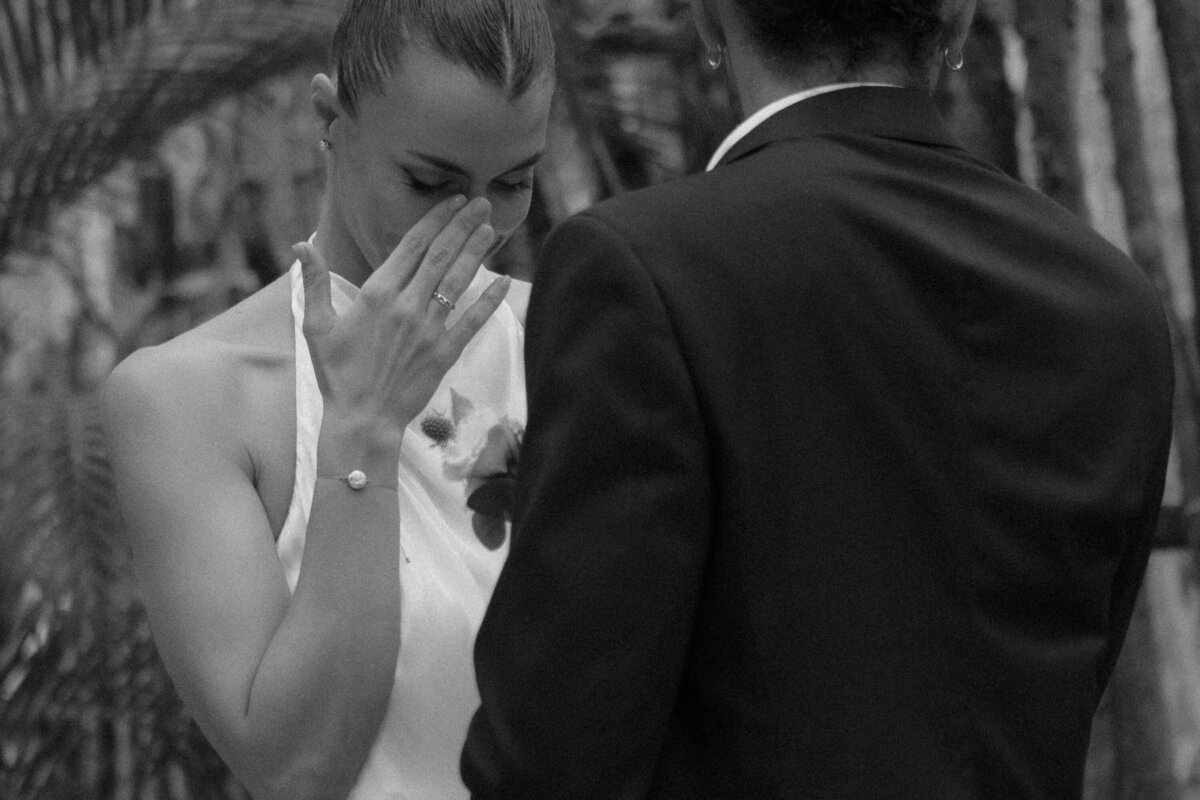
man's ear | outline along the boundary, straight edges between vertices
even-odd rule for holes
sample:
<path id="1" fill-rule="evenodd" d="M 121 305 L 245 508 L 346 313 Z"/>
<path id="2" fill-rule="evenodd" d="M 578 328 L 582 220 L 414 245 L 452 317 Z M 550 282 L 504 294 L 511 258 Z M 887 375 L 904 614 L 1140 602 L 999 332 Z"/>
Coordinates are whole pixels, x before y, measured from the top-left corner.
<path id="1" fill-rule="evenodd" d="M 726 45 L 726 38 L 721 26 L 714 0 L 691 0 L 691 5 L 693 20 L 706 51 L 713 52 L 724 49 Z"/>
<path id="2" fill-rule="evenodd" d="M 943 38 L 943 48 L 953 53 L 960 53 L 970 32 L 972 23 L 976 12 L 976 0 L 951 0 L 948 4 L 948 12 L 946 17 Z"/>
<path id="3" fill-rule="evenodd" d="M 310 84 L 311 97 L 314 110 L 321 122 L 323 133 L 328 137 L 332 124 L 344 115 L 344 110 L 337 93 L 337 87 L 327 74 L 322 73 L 315 75 Z"/>

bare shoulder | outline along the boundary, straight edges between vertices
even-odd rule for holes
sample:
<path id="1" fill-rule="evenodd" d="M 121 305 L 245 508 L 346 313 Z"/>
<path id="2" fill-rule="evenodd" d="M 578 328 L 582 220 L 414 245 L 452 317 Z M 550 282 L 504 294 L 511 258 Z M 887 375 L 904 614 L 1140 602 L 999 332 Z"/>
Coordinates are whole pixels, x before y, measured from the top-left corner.
<path id="1" fill-rule="evenodd" d="M 172 440 L 191 436 L 214 445 L 240 439 L 242 430 L 254 429 L 253 409 L 270 400 L 271 393 L 287 389 L 294 361 L 289 298 L 286 281 L 277 281 L 212 320 L 165 343 L 136 351 L 116 367 L 103 388 L 102 403 L 110 439 L 130 435 L 142 441 L 171 432 Z"/>
<path id="2" fill-rule="evenodd" d="M 101 396 L 106 426 L 112 444 L 118 444 L 121 437 L 128 434 L 141 441 L 159 430 L 159 423 L 173 419 L 179 422 L 179 434 L 206 428 L 209 434 L 219 433 L 219 426 L 209 427 L 206 422 L 227 418 L 235 409 L 237 374 L 237 360 L 225 349 L 173 342 L 138 350 L 117 366 L 105 382 Z"/>

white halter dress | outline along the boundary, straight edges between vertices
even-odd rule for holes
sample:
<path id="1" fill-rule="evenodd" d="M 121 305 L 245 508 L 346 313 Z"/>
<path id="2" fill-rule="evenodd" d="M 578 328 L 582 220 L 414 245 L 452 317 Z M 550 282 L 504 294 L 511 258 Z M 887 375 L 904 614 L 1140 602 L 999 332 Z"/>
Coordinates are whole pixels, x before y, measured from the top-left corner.
<path id="1" fill-rule="evenodd" d="M 472 656 L 474 639 L 508 551 L 508 537 L 500 544 L 474 533 L 472 512 L 466 506 L 467 482 L 458 477 L 496 422 L 522 431 L 526 417 L 523 356 L 523 318 L 530 284 L 514 281 L 507 299 L 477 335 L 445 377 L 428 406 L 404 434 L 399 465 L 400 570 L 400 649 L 389 706 L 368 758 L 350 796 L 351 800 L 465 800 L 469 795 L 459 776 L 459 758 L 470 720 L 479 703 Z M 302 330 L 304 307 L 303 282 L 298 262 L 290 270 L 295 337 L 297 434 L 294 490 L 289 511 L 276 547 L 293 592 L 299 574 L 316 475 L 316 451 L 324 406 Z M 447 323 L 451 325 L 497 276 L 482 267 Z M 432 416 L 450 419 L 458 433 L 440 446 L 422 430 L 422 421 Z M 353 302 L 357 287 L 333 274 L 331 295 L 334 308 L 341 313 Z"/>

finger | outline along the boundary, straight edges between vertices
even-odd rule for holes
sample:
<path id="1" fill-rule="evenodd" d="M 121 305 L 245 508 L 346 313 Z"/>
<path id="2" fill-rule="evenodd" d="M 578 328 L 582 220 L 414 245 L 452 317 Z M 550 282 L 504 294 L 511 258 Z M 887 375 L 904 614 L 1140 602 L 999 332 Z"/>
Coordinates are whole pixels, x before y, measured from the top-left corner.
<path id="1" fill-rule="evenodd" d="M 513 279 L 507 276 L 501 276 L 492 282 L 489 286 L 452 327 L 447 330 L 448 343 L 452 348 L 455 359 L 499 307 L 507 293 Z"/>
<path id="2" fill-rule="evenodd" d="M 368 292 L 381 292 L 393 297 L 407 285 L 420 265 L 429 248 L 439 234 L 467 204 L 467 198 L 462 195 L 456 195 L 436 205 L 407 232 L 385 261 L 364 283 L 362 289 Z"/>
<path id="3" fill-rule="evenodd" d="M 300 262 L 304 287 L 304 317 L 303 330 L 306 335 L 324 333 L 333 327 L 336 316 L 331 300 L 331 288 L 329 272 L 319 251 L 308 242 L 302 242 L 292 246 L 292 250 Z"/>
<path id="4" fill-rule="evenodd" d="M 428 301 L 434 291 L 438 289 L 449 270 L 458 263 L 464 248 L 481 227 L 487 223 L 491 208 L 490 203 L 484 198 L 475 198 L 457 214 L 438 234 L 430 244 L 424 257 L 406 289 L 410 296 L 423 302 Z M 479 260 L 472 265 L 459 264 L 459 272 L 470 270 L 466 283 L 478 268 Z M 453 294 L 443 290 L 453 301 L 458 298 L 462 289 Z"/>
<path id="5" fill-rule="evenodd" d="M 481 262 L 497 237 L 491 224 L 484 224 L 473 232 L 453 263 L 431 295 L 435 302 L 430 303 L 429 309 L 446 316 L 453 307 L 436 301 L 437 294 L 447 298 L 453 303 L 463 295 L 478 272 Z"/>

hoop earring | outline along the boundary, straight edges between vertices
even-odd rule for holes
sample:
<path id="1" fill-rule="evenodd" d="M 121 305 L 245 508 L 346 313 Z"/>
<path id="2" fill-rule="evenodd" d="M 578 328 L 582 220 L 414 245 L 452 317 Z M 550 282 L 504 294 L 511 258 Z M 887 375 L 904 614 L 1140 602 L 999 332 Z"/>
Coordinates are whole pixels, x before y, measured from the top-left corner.
<path id="1" fill-rule="evenodd" d="M 706 58 L 707 64 L 710 69 L 715 71 L 722 65 L 724 58 L 724 47 L 721 46 L 707 51 Z"/>
<path id="2" fill-rule="evenodd" d="M 326 138 L 321 138 L 319 141 L 319 149 L 325 152 L 332 150 L 332 143 Z"/>
<path id="3" fill-rule="evenodd" d="M 950 47 L 943 50 L 943 60 L 947 68 L 952 71 L 958 71 L 963 68 L 965 61 L 965 57 L 963 52 L 960 48 L 955 55 L 952 55 Z"/>

